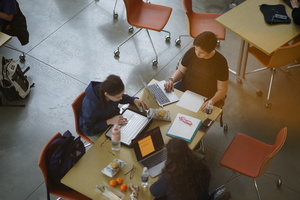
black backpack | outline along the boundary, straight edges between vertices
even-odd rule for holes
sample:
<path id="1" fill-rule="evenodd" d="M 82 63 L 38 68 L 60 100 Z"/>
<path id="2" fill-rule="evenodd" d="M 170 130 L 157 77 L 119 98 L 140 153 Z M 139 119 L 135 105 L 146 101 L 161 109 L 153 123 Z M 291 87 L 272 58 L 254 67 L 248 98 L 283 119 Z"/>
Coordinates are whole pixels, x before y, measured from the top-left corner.
<path id="1" fill-rule="evenodd" d="M 31 67 L 27 67 L 23 72 L 20 66 L 15 60 L 11 59 L 7 59 L 4 57 L 0 55 L 0 88 L 5 98 L 12 101 L 26 98 L 29 95 L 31 86 L 32 87 L 34 87 L 34 83 L 30 85 L 26 75 L 25 74 L 30 68 Z"/>
<path id="2" fill-rule="evenodd" d="M 85 153 L 85 148 L 83 143 L 80 139 L 80 137 L 75 138 L 68 130 L 63 135 L 63 137 L 58 138 L 51 143 L 47 150 L 47 166 L 49 181 L 60 189 L 69 190 L 71 189 L 60 182 L 63 177 L 75 164 Z"/>

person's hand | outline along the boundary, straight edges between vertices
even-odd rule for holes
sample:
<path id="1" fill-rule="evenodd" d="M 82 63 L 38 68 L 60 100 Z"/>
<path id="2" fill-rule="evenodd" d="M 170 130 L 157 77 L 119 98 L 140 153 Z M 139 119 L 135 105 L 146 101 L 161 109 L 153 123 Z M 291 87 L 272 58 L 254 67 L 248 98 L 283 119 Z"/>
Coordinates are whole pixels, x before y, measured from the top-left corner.
<path id="1" fill-rule="evenodd" d="M 290 0 L 290 1 L 292 8 L 299 8 L 300 5 L 299 4 L 298 0 Z"/>
<path id="2" fill-rule="evenodd" d="M 200 108 L 202 112 L 206 112 L 206 107 L 208 103 L 208 101 L 205 101 Z"/>
<path id="3" fill-rule="evenodd" d="M 174 84 L 172 80 L 168 80 L 164 85 L 165 89 L 167 92 L 174 91 Z"/>
<path id="4" fill-rule="evenodd" d="M 143 101 L 139 99 L 135 99 L 134 102 L 134 103 L 138 108 L 141 107 L 144 109 L 142 110 L 147 110 L 148 109 L 148 105 Z"/>
<path id="5" fill-rule="evenodd" d="M 122 125 L 127 123 L 127 118 L 125 118 L 121 115 L 116 115 L 118 116 L 114 116 L 114 117 L 107 120 L 107 124 L 110 125 L 117 124 Z"/>

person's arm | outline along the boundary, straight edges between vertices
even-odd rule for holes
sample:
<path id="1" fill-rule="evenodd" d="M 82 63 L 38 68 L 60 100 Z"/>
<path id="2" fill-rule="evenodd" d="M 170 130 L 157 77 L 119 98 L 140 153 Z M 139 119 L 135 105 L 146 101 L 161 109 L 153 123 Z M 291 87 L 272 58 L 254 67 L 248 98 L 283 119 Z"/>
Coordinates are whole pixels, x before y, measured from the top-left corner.
<path id="1" fill-rule="evenodd" d="M 184 66 L 180 63 L 177 69 L 172 76 L 173 77 L 169 77 L 172 79 L 170 79 L 164 84 L 166 91 L 173 91 L 174 89 L 174 83 L 182 79 L 187 70 L 187 67 Z"/>
<path id="2" fill-rule="evenodd" d="M 214 96 L 210 99 L 212 102 L 212 104 L 214 104 L 225 97 L 227 93 L 228 89 L 228 80 L 226 81 L 219 81 L 218 79 L 217 84 L 217 91 Z M 208 102 L 207 100 L 206 102 L 202 104 L 201 109 L 204 113 L 205 112 L 206 104 L 207 106 Z"/>
<path id="3" fill-rule="evenodd" d="M 166 175 L 167 174 L 163 173 L 156 182 L 152 184 L 150 188 L 150 192 L 155 198 L 159 198 L 167 195 L 168 193 L 168 189 L 167 184 Z"/>
<path id="4" fill-rule="evenodd" d="M 14 15 L 13 14 L 9 15 L 4 12 L 0 12 L 0 18 L 6 21 L 11 21 L 12 20 Z"/>

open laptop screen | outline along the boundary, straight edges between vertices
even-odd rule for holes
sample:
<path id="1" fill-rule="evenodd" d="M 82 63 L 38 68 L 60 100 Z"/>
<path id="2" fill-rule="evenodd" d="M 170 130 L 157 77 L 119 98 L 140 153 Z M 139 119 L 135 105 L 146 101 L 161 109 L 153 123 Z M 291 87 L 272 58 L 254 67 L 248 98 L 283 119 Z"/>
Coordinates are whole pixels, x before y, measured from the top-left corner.
<path id="1" fill-rule="evenodd" d="M 139 138 L 138 140 L 133 143 L 133 147 L 136 155 L 137 160 L 139 161 L 143 159 L 148 156 L 149 156 L 158 151 L 164 148 L 165 145 L 163 140 L 161 132 L 159 127 L 155 127 L 157 128 L 152 129 L 146 133 L 144 137 Z"/>

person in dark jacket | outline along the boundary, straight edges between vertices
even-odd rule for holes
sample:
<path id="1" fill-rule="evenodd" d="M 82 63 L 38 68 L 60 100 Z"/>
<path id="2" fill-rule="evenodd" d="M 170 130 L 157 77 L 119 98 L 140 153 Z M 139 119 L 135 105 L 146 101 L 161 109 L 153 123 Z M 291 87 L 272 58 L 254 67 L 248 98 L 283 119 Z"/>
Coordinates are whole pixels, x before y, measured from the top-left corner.
<path id="1" fill-rule="evenodd" d="M 92 81 L 86 89 L 86 95 L 82 103 L 82 108 L 80 114 L 79 121 L 80 127 L 84 134 L 88 136 L 91 140 L 95 142 L 108 127 L 110 125 L 117 124 L 121 125 L 127 123 L 127 121 L 120 113 L 119 104 L 134 104 L 137 106 L 142 106 L 144 110 L 147 109 L 146 103 L 136 97 L 132 97 L 124 93 L 125 88 L 123 83 L 119 76 L 113 75 L 109 75 L 104 82 L 100 82 Z"/>
<path id="2" fill-rule="evenodd" d="M 292 13 L 293 22 L 298 25 L 300 25 L 300 5 L 298 1 L 299 0 L 292 0 L 290 1 L 292 8 L 293 8 Z"/>
<path id="3" fill-rule="evenodd" d="M 5 20 L 6 21 L 12 21 L 14 14 L 18 13 L 17 12 L 17 9 L 16 0 L 0 0 L 0 30 L 2 30 L 2 26 Z"/>
<path id="4" fill-rule="evenodd" d="M 189 148 L 188 144 L 185 140 L 178 138 L 171 138 L 166 146 L 167 152 L 167 159 L 162 174 L 156 182 L 151 185 L 150 190 L 151 194 L 157 199 L 162 200 L 162 199 L 173 200 L 208 200 L 210 195 L 209 194 L 209 188 L 211 173 L 207 165 Z"/>

